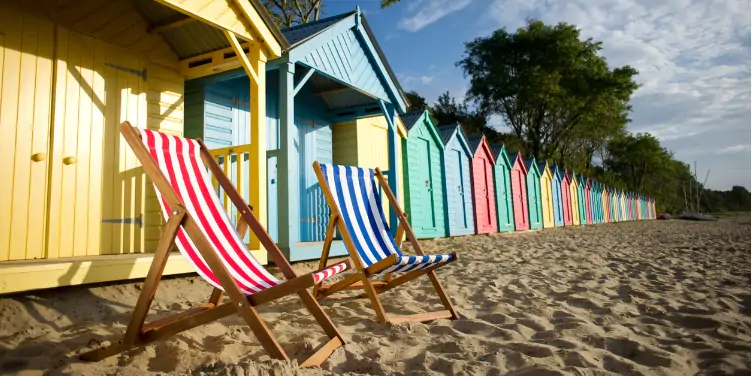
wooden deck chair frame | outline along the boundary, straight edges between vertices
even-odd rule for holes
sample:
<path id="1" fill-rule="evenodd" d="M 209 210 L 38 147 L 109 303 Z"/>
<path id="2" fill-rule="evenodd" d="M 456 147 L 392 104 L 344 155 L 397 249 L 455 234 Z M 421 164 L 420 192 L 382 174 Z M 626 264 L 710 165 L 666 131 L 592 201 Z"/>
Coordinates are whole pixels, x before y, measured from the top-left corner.
<path id="1" fill-rule="evenodd" d="M 120 131 L 140 161 L 145 172 L 156 186 L 173 212 L 164 226 L 154 257 L 123 339 L 116 343 L 81 354 L 80 359 L 88 361 L 96 361 L 155 341 L 236 313 L 240 315 L 249 326 L 264 348 L 273 358 L 290 361 L 261 318 L 255 307 L 291 294 L 297 294 L 330 339 L 299 366 L 317 366 L 324 362 L 336 349 L 344 345 L 345 340 L 308 289 L 315 284 L 311 273 L 298 277 L 287 260 L 254 215 L 252 209 L 244 200 L 209 152 L 208 148 L 199 140 L 201 160 L 210 170 L 237 209 L 240 216 L 238 231 L 242 239 L 249 228 L 259 239 L 287 281 L 245 297 L 192 217 L 184 209 L 184 205 L 150 155 L 140 136 L 139 130 L 126 121 L 120 125 Z M 207 303 L 198 307 L 146 324 L 145 320 L 179 229 L 181 225 L 213 272 L 224 290 L 215 287 Z M 225 292 L 229 297 L 229 302 L 221 303 Z"/>
<path id="2" fill-rule="evenodd" d="M 341 215 L 330 188 L 327 184 L 320 164 L 316 161 L 313 165 L 315 172 L 327 202 L 332 212 L 326 232 L 319 268 L 326 268 L 331 246 L 335 233 L 338 228 L 355 267 L 355 273 L 341 280 L 329 285 L 322 283 L 317 284 L 314 288 L 314 296 L 320 300 L 337 292 L 345 290 L 356 290 L 363 289 L 365 294 L 358 297 L 368 297 L 376 314 L 378 322 L 389 322 L 395 324 L 406 322 L 423 322 L 443 318 L 458 319 L 459 316 L 437 276 L 434 270 L 458 259 L 458 255 L 454 253 L 451 261 L 437 264 L 426 269 L 408 272 L 394 279 L 391 273 L 386 273 L 383 281 L 372 281 L 370 277 L 392 266 L 397 260 L 397 255 L 393 254 L 379 261 L 368 267 L 364 267 L 354 243 L 353 238 L 344 222 L 340 219 Z M 443 305 L 446 310 L 411 315 L 387 316 L 378 295 L 419 277 L 427 274 Z M 401 209 L 382 172 L 377 167 L 374 173 L 383 193 L 387 196 L 391 209 L 395 211 L 399 222 L 395 237 L 397 247 L 401 246 L 403 236 L 406 236 L 417 255 L 424 256 L 423 250 L 407 220 L 407 214 Z"/>

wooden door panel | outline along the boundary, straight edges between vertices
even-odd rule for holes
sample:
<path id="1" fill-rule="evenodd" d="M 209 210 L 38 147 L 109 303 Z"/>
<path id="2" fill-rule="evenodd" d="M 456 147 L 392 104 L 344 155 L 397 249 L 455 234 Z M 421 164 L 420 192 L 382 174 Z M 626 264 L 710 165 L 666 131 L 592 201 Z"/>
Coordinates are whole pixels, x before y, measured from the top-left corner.
<path id="1" fill-rule="evenodd" d="M 46 208 L 49 154 L 50 118 L 52 102 L 54 51 L 54 25 L 48 21 L 29 16 L 6 5 L 0 5 L 0 143 L 0 176 L 4 181 L 0 186 L 0 261 L 45 258 Z"/>

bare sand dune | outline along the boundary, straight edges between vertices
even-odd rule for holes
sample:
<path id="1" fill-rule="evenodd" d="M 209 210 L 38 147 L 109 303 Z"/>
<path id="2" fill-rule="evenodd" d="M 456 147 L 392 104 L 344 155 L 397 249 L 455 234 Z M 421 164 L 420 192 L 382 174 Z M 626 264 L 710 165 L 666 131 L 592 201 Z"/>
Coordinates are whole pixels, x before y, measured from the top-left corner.
<path id="1" fill-rule="evenodd" d="M 319 369 L 296 370 L 291 365 L 270 360 L 239 318 L 233 317 L 180 334 L 170 340 L 96 363 L 81 363 L 74 358 L 82 348 L 121 336 L 139 292 L 140 283 L 57 290 L 0 298 L 0 374 L 104 374 L 137 375 L 156 373 L 223 375 L 290 374 L 391 374 L 586 375 L 631 374 L 639 375 L 750 374 L 750 218 L 739 217 L 713 222 L 655 221 L 545 230 L 540 232 L 464 237 L 423 242 L 428 252 L 459 251 L 461 260 L 438 273 L 464 318 L 456 321 L 441 320 L 427 324 L 377 324 L 366 300 L 323 301 L 326 310 L 350 342 L 338 351 Z M 301 360 L 325 338 L 298 300 L 291 298 L 259 309 L 287 352 Z M 153 307 L 155 316 L 181 310 L 205 299 L 211 290 L 199 278 L 168 279 L 161 286 Z M 438 309 L 439 303 L 425 278 L 383 296 L 386 310 L 393 314 L 407 314 Z M 295 265 L 298 270 L 312 270 L 314 263 Z"/>

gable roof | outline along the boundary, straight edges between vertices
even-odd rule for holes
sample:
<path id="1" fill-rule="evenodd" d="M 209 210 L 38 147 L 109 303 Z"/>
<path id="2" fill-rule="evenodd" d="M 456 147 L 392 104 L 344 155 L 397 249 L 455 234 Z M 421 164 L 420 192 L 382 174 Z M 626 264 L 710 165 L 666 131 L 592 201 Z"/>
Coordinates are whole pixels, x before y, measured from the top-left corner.
<path id="1" fill-rule="evenodd" d="M 473 152 L 473 153 L 477 152 L 477 151 L 481 144 L 482 139 L 482 135 L 481 137 L 474 137 L 467 139 L 468 145 Z"/>
<path id="2" fill-rule="evenodd" d="M 522 157 L 521 152 L 507 152 L 506 155 L 510 163 L 511 168 L 515 168 L 515 165 L 519 165 L 525 175 L 527 174 L 527 169 L 524 162 Z"/>
<path id="3" fill-rule="evenodd" d="M 547 169 L 548 163 L 545 161 L 542 162 L 536 162 L 538 168 L 541 175 L 543 175 Z M 550 173 L 550 170 L 549 171 Z"/>
<path id="4" fill-rule="evenodd" d="M 541 173 L 538 167 L 534 157 L 527 157 L 523 159 L 523 160 L 528 173 L 532 171 L 536 171 L 537 175 L 540 175 Z"/>
<path id="5" fill-rule="evenodd" d="M 452 124 L 440 125 L 437 127 L 437 131 L 441 138 L 443 142 L 445 147 L 451 142 L 452 138 L 457 137 L 458 141 L 463 149 L 466 153 L 468 157 L 472 157 L 473 153 L 469 146 L 462 130 L 458 123 Z"/>
<path id="6" fill-rule="evenodd" d="M 298 45 L 317 35 L 339 21 L 349 16 L 356 14 L 356 11 L 352 11 L 321 19 L 315 21 L 295 26 L 280 30 L 290 44 L 290 48 L 294 48 Z"/>
<path id="7" fill-rule="evenodd" d="M 416 123 L 424 114 L 426 110 L 414 110 L 403 114 L 399 115 L 408 133 Z"/>
<path id="8" fill-rule="evenodd" d="M 512 167 L 512 163 L 508 157 L 507 154 L 506 149 L 504 145 L 499 145 L 501 146 L 495 146 L 491 148 L 491 149 L 496 161 L 496 163 L 500 163 L 500 162 L 504 163 L 507 167 L 511 168 Z"/>
<path id="9" fill-rule="evenodd" d="M 357 7 L 356 10 L 282 30 L 282 34 L 290 41 L 291 45 L 286 54 L 287 61 L 297 63 L 314 69 L 318 72 L 336 81 L 353 88 L 372 97 L 392 103 L 399 112 L 405 112 L 407 108 L 406 96 L 367 22 L 364 14 Z M 350 59 L 354 60 L 352 64 L 348 63 Z"/>
<path id="10" fill-rule="evenodd" d="M 438 132 L 433 122 L 426 109 L 421 110 L 415 110 L 403 115 L 398 116 L 400 117 L 404 126 L 408 133 L 408 137 L 409 137 L 413 128 L 417 128 L 419 124 L 423 123 L 426 129 L 436 144 L 443 150 L 445 147 L 442 136 Z"/>

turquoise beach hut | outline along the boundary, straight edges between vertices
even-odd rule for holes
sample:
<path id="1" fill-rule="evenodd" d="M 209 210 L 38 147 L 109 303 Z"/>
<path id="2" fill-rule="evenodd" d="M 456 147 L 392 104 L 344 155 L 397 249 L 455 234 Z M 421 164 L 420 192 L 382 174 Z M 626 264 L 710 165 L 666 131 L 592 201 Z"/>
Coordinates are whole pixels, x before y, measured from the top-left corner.
<path id="1" fill-rule="evenodd" d="M 386 125 L 384 153 L 388 155 L 387 177 L 393 192 L 402 200 L 399 184 L 401 144 L 396 115 L 406 111 L 406 99 L 362 12 L 356 10 L 283 30 L 283 34 L 291 45 L 282 56 L 266 63 L 266 98 L 248 98 L 249 79 L 241 68 L 187 82 L 185 98 L 186 108 L 200 109 L 185 115 L 185 136 L 202 137 L 211 147 L 224 147 L 259 142 L 266 143 L 268 205 L 266 217 L 268 232 L 291 261 L 315 259 L 321 257 L 321 243 L 324 239 L 330 213 L 312 168 L 312 162 L 334 163 L 337 147 L 353 145 L 354 139 L 335 140 L 333 136 L 334 125 L 372 117 L 384 117 Z M 250 140 L 248 134 L 249 101 L 266 101 L 266 139 Z M 341 256 L 347 253 L 342 241 L 334 241 L 330 256 Z M 397 222 L 392 214 L 390 223 Z"/>
<path id="2" fill-rule="evenodd" d="M 506 150 L 504 146 L 492 147 L 492 151 L 495 157 L 494 173 L 498 224 L 498 228 L 499 232 L 505 232 L 514 231 L 515 227 L 513 199 L 511 181 L 511 172 L 512 166 L 508 158 Z"/>
<path id="3" fill-rule="evenodd" d="M 551 190 L 553 205 L 553 214 L 554 224 L 556 227 L 560 227 L 564 226 L 564 201 L 563 199 L 564 195 L 562 189 L 563 169 L 557 165 L 553 165 L 552 171 Z"/>
<path id="4" fill-rule="evenodd" d="M 542 208 L 541 195 L 540 178 L 541 174 L 534 157 L 527 158 L 523 158 L 527 173 L 526 179 L 527 197 L 527 203 L 528 207 L 530 228 L 531 230 L 542 229 L 543 215 Z"/>
<path id="5" fill-rule="evenodd" d="M 445 185 L 444 167 L 442 166 L 444 143 L 439 135 L 427 110 L 423 109 L 409 112 L 400 116 L 408 134 L 406 139 L 402 143 L 402 158 L 404 177 L 404 205 L 412 228 L 417 238 L 425 238 L 444 237 L 447 231 L 446 226 L 444 203 Z"/>
<path id="6" fill-rule="evenodd" d="M 472 183 L 470 169 L 472 154 L 459 124 L 452 125 L 442 125 L 437 128 L 444 144 L 443 168 L 445 175 L 444 187 L 445 191 L 445 227 L 449 236 L 469 235 L 474 233 L 474 219 L 472 197 Z"/>

